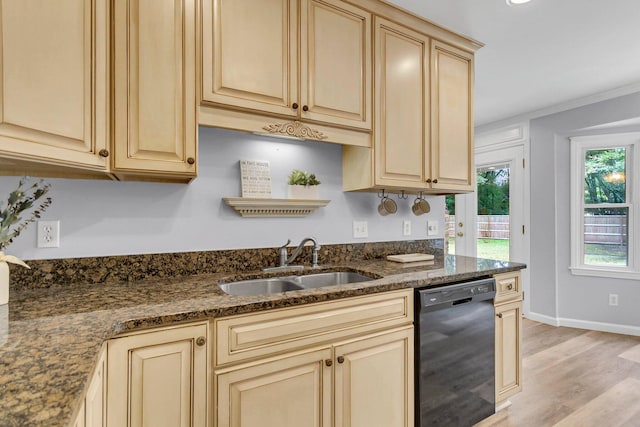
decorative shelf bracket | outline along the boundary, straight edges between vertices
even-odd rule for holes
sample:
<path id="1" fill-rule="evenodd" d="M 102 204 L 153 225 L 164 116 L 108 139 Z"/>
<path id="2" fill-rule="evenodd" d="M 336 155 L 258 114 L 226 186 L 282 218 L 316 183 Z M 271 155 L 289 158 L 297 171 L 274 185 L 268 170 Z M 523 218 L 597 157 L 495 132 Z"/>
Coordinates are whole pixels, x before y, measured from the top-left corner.
<path id="1" fill-rule="evenodd" d="M 223 198 L 224 203 L 231 207 L 242 217 L 304 217 L 312 213 L 319 208 L 327 205 L 331 200 L 291 199 L 272 199 L 250 198 Z"/>

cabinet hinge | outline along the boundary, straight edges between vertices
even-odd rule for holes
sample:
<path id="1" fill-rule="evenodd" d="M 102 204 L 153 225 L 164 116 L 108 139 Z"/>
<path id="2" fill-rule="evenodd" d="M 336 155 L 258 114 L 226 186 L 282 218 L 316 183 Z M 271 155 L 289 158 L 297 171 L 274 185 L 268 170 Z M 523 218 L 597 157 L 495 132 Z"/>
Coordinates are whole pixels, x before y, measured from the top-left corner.
<path id="1" fill-rule="evenodd" d="M 522 233 L 524 236 L 525 232 L 525 225 L 522 225 Z"/>
<path id="2" fill-rule="evenodd" d="M 525 160 L 523 157 L 522 162 L 522 167 L 525 168 Z"/>

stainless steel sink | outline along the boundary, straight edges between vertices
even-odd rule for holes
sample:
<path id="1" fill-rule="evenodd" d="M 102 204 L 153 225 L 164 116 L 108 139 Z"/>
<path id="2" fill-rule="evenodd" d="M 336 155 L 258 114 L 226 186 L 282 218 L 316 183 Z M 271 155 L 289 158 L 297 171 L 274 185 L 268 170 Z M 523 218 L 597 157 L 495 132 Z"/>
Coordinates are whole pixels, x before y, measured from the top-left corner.
<path id="1" fill-rule="evenodd" d="M 296 276 L 299 284 L 304 288 L 315 288 L 319 287 L 344 284 L 374 280 L 373 278 L 354 272 L 328 272 L 326 273 L 321 273 L 302 276 Z"/>
<path id="2" fill-rule="evenodd" d="M 246 280 L 219 284 L 220 289 L 228 294 L 235 295 L 260 295 L 328 286 L 360 282 L 374 280 L 373 278 L 357 273 L 340 271 L 313 274 L 300 276 L 289 276 L 259 279 Z"/>
<path id="3" fill-rule="evenodd" d="M 267 279 L 258 279 L 233 282 L 220 284 L 218 286 L 226 293 L 233 295 L 256 295 L 269 294 L 302 289 L 302 286 L 284 278 L 271 278 Z"/>

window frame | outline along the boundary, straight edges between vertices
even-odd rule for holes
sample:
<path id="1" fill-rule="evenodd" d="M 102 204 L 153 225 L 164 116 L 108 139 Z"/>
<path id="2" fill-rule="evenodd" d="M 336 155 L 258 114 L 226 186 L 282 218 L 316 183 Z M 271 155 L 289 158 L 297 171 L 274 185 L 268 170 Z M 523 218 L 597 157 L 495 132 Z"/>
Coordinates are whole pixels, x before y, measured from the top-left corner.
<path id="1" fill-rule="evenodd" d="M 571 166 L 570 170 L 571 186 L 570 194 L 571 206 L 571 264 L 569 268 L 572 274 L 576 275 L 628 279 L 636 280 L 640 278 L 640 252 L 639 248 L 640 218 L 638 211 L 640 200 L 640 185 L 635 182 L 640 173 L 640 132 L 609 134 L 570 137 L 571 149 Z M 604 204 L 600 207 L 611 207 L 628 208 L 627 227 L 627 265 L 618 267 L 584 264 L 584 210 L 595 206 L 590 203 L 587 207 L 584 200 L 585 164 L 585 157 L 586 151 L 616 148 L 626 148 L 626 163 L 625 178 L 626 194 L 625 203 L 617 204 Z"/>

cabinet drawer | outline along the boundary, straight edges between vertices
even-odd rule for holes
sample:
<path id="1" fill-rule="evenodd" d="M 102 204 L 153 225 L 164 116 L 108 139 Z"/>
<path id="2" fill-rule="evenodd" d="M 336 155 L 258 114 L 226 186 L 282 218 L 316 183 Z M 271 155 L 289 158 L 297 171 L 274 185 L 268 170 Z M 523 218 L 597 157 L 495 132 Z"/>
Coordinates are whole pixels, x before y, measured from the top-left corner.
<path id="1" fill-rule="evenodd" d="M 218 319 L 214 320 L 215 348 L 215 365 L 217 366 L 259 357 L 269 354 L 293 350 L 300 347 L 328 342 L 351 336 L 413 323 L 413 289 L 405 290 L 335 301 Z"/>
<path id="2" fill-rule="evenodd" d="M 496 283 L 496 292 L 495 301 L 496 303 L 506 301 L 519 299 L 521 296 L 521 276 L 519 271 L 499 274 L 494 276 Z"/>

